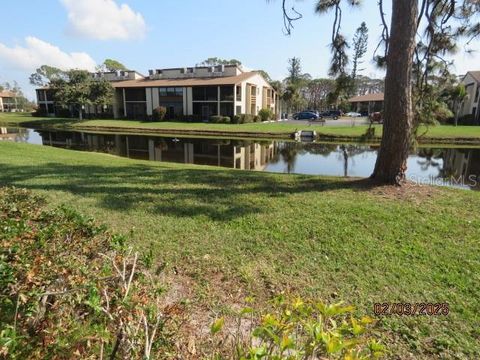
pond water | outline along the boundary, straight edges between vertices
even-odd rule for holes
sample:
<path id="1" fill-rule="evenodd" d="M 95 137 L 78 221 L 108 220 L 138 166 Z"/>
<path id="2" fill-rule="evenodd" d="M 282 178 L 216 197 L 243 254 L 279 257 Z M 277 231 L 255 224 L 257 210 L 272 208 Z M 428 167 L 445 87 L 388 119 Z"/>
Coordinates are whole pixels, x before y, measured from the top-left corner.
<path id="1" fill-rule="evenodd" d="M 0 139 L 79 150 L 103 152 L 125 157 L 145 160 L 219 166 L 238 169 L 283 173 L 359 177 L 368 177 L 372 172 L 376 159 L 378 147 L 363 144 L 306 143 L 272 140 L 261 140 L 215 139 L 181 137 L 90 133 L 86 132 L 54 131 L 2 128 Z M 408 179 L 417 183 L 458 187 L 468 189 L 480 189 L 480 148 L 463 148 L 419 147 L 409 155 L 407 175 Z"/>

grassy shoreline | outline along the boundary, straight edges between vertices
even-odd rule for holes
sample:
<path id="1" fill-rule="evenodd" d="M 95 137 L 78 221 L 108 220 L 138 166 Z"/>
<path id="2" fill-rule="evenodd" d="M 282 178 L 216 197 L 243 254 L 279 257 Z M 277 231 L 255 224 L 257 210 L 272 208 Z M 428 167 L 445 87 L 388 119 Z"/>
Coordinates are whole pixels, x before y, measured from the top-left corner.
<path id="1" fill-rule="evenodd" d="M 318 140 L 325 141 L 360 141 L 368 126 L 364 125 L 348 126 L 336 126 L 308 125 L 284 123 L 259 123 L 235 125 L 231 124 L 190 123 L 174 122 L 160 122 L 156 123 L 126 120 L 86 120 L 82 121 L 70 119 L 46 118 L 35 118 L 27 114 L 0 114 L 0 125 L 7 126 L 16 126 L 36 128 L 52 128 L 85 131 L 117 132 L 124 131 L 141 134 L 159 134 L 205 136 L 232 136 L 244 138 L 273 138 L 288 139 L 292 138 L 294 132 L 301 130 L 315 130 L 318 135 Z M 480 127 L 470 126 L 451 126 L 443 125 L 430 128 L 424 133 L 428 129 L 420 129 L 419 134 L 424 134 L 417 139 L 419 144 L 441 144 L 480 145 Z M 382 125 L 375 125 L 375 136 L 368 141 L 372 142 L 381 142 Z"/>
<path id="2" fill-rule="evenodd" d="M 334 301 L 340 299 L 355 305 L 360 311 L 372 315 L 374 302 L 449 302 L 451 313 L 446 317 L 424 316 L 410 317 L 388 316 L 379 319 L 381 326 L 387 330 L 386 341 L 397 358 L 476 358 L 480 356 L 478 347 L 480 302 L 479 246 L 480 220 L 478 209 L 480 194 L 476 192 L 430 187 L 410 187 L 406 189 L 371 187 L 360 181 L 315 176 L 262 173 L 178 164 L 155 163 L 128 159 L 103 154 L 87 153 L 16 143 L 0 143 L 0 184 L 26 188 L 46 196 L 53 206 L 67 203 L 109 225 L 114 231 L 130 233 L 135 247 L 151 250 L 156 263 L 163 268 L 176 294 L 172 301 L 187 304 L 192 318 L 208 317 L 214 314 L 226 314 L 247 295 L 252 295 L 260 302 L 281 291 L 296 292 Z"/>

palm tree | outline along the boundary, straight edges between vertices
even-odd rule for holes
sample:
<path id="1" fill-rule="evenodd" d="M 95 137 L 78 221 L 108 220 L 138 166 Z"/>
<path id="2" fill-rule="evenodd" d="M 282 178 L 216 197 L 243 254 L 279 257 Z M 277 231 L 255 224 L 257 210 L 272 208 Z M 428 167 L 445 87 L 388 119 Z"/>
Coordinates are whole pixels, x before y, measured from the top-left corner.
<path id="1" fill-rule="evenodd" d="M 458 124 L 458 120 L 460 109 L 464 102 L 468 98 L 468 94 L 463 84 L 460 84 L 451 89 L 450 94 L 450 98 L 453 103 L 453 106 L 455 114 L 455 126 L 459 125 Z"/>

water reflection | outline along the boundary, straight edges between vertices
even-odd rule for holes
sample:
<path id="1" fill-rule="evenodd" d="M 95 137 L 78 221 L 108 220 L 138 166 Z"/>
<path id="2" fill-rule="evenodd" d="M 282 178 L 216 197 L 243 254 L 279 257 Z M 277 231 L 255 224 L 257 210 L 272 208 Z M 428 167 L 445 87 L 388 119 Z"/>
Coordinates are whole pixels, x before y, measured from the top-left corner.
<path id="1" fill-rule="evenodd" d="M 0 140 L 19 142 L 29 142 L 29 134 L 30 132 L 26 129 L 14 128 L 0 127 Z"/>
<path id="2" fill-rule="evenodd" d="M 97 134 L 78 132 L 65 132 L 39 131 L 45 145 L 80 150 L 97 151 L 135 159 L 191 164 L 220 166 L 238 169 L 251 170 L 264 170 L 268 163 L 276 156 L 278 143 L 274 142 L 253 142 L 248 140 L 214 139 L 183 138 L 171 137 L 156 137 L 113 134 Z"/>
<path id="3" fill-rule="evenodd" d="M 325 175 L 335 176 L 368 177 L 373 170 L 379 146 L 359 144 L 305 143 L 283 141 L 260 141 L 228 139 L 210 139 L 113 134 L 99 134 L 80 132 L 54 131 L 32 131 L 24 129 L 6 129 L 0 136 L 15 141 L 21 141 L 71 149 L 103 152 L 125 157 L 145 160 L 220 166 L 237 169 L 291 173 Z M 472 148 L 419 148 L 409 156 L 407 177 L 412 181 L 424 184 L 432 184 L 479 189 L 480 159 L 480 149 Z"/>

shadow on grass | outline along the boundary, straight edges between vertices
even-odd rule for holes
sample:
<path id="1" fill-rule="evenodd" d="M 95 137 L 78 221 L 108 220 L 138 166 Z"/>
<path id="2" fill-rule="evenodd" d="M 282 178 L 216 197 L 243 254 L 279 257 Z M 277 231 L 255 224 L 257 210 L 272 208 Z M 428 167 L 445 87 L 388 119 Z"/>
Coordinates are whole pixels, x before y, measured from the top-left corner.
<path id="1" fill-rule="evenodd" d="M 300 193 L 312 193 L 340 189 L 366 190 L 374 186 L 365 180 L 354 180 L 328 179 L 298 175 L 280 175 L 265 173 L 234 171 L 191 169 L 173 169 L 168 167 L 140 165 L 110 166 L 49 163 L 33 166 L 2 164 L 0 159 L 0 184 L 24 187 L 35 190 L 61 191 L 97 201 L 97 206 L 114 211 L 139 211 L 170 216 L 183 217 L 205 216 L 215 221 L 228 221 L 245 215 L 262 213 L 270 211 L 269 204 L 271 198 Z"/>

